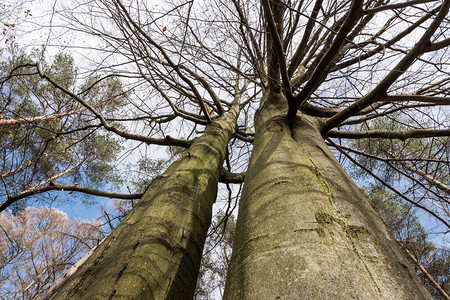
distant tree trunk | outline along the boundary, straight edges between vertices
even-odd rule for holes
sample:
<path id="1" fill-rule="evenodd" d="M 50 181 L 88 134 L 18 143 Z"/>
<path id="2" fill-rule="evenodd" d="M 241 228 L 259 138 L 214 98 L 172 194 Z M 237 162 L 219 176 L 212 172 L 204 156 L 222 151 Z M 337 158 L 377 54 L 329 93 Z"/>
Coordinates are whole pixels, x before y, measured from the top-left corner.
<path id="1" fill-rule="evenodd" d="M 212 206 L 216 197 L 220 166 L 222 165 L 228 142 L 234 131 L 239 105 L 235 105 L 227 114 L 215 120 L 208 126 L 202 137 L 198 138 L 185 154 L 175 162 L 160 176 L 153 181 L 137 205 L 98 248 L 94 253 L 69 280 L 54 298 L 56 299 L 192 299 L 194 292 L 203 248 L 212 213 Z"/>
<path id="2" fill-rule="evenodd" d="M 329 150 L 320 134 L 320 120 L 299 113 L 294 123 L 290 125 L 286 117 L 286 100 L 278 94 L 267 92 L 255 119 L 256 132 L 253 151 L 245 180 L 243 195 L 240 202 L 234 247 L 226 285 L 224 299 L 431 299 L 430 295 L 422 285 L 397 244 L 359 189 L 349 177 Z"/>

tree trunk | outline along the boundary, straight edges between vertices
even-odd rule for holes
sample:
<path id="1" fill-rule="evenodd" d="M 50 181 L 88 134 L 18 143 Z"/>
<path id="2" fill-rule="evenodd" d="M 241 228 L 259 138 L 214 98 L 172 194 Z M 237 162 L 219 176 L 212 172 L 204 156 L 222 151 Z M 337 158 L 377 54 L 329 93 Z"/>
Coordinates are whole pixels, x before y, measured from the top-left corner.
<path id="1" fill-rule="evenodd" d="M 194 292 L 204 243 L 211 220 L 212 206 L 216 197 L 220 166 L 222 165 L 228 142 L 234 130 L 238 112 L 238 104 L 229 113 L 215 120 L 207 127 L 205 132 L 188 150 L 182 157 L 175 162 L 160 176 L 153 181 L 138 204 L 112 232 L 89 259 L 56 295 L 54 299 L 192 299 Z"/>
<path id="2" fill-rule="evenodd" d="M 320 121 L 299 113 L 293 125 L 286 120 L 287 109 L 286 100 L 280 95 L 267 92 L 255 119 L 256 133 L 253 149 L 240 203 L 233 253 L 225 291 L 224 299 L 417 299 L 431 299 L 430 295 L 422 285 L 397 244 L 359 189 L 349 177 L 329 150 L 320 134 Z"/>

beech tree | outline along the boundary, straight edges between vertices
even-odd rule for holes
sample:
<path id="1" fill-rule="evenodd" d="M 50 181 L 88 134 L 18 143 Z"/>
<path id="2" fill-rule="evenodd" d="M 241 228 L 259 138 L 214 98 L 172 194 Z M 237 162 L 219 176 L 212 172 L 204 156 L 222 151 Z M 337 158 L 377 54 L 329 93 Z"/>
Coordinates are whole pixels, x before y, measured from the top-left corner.
<path id="1" fill-rule="evenodd" d="M 225 288 L 224 299 L 292 298 L 297 299 L 431 299 L 430 295 L 419 281 L 396 241 L 343 167 L 355 166 L 434 219 L 443 233 L 449 231 L 449 117 L 446 108 L 449 103 L 449 1 L 422 0 L 406 1 L 371 0 L 333 1 L 272 0 L 250 1 L 232 0 L 176 1 L 161 3 L 149 1 L 98 0 L 70 2 L 70 7 L 54 8 L 59 18 L 51 29 L 91 39 L 78 43 L 62 42 L 65 49 L 88 49 L 86 72 L 100 74 L 92 88 L 111 77 L 123 79 L 130 94 L 120 114 L 99 110 L 93 101 L 61 83 L 48 68 L 37 62 L 14 69 L 7 78 L 23 75 L 24 69 L 33 72 L 86 110 L 98 132 L 147 145 L 147 153 L 155 153 L 156 146 L 174 146 L 187 148 L 182 155 L 150 183 L 143 195 L 128 195 L 140 200 L 55 297 L 59 299 L 87 298 L 189 299 L 193 295 L 203 248 L 220 179 L 230 189 L 226 216 L 235 204 L 231 183 L 245 182 L 240 199 L 232 257 Z"/>

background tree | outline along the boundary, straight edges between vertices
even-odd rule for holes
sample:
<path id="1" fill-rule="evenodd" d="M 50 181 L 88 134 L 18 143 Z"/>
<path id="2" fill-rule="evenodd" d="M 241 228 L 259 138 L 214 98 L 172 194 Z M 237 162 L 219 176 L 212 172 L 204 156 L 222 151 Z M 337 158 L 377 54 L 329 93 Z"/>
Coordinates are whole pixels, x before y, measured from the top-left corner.
<path id="1" fill-rule="evenodd" d="M 448 111 L 444 109 L 448 103 L 448 17 L 449 1 L 418 0 L 405 2 L 376 0 L 360 1 L 206 1 L 168 2 L 161 6 L 143 1 L 124 2 L 114 1 L 76 1 L 76 8 L 60 8 L 61 17 L 54 33 L 60 28 L 81 36 L 89 34 L 93 39 L 82 45 L 90 50 L 86 74 L 97 72 L 103 78 L 114 75 L 122 78 L 131 92 L 121 118 L 114 118 L 109 111 L 100 112 L 91 103 L 65 87 L 37 63 L 27 66 L 84 108 L 102 130 L 129 140 L 150 145 L 190 147 L 187 152 L 161 176 L 164 183 L 159 186 L 153 181 L 140 203 L 146 203 L 161 191 L 170 189 L 164 184 L 195 156 L 194 145 L 207 145 L 221 153 L 209 171 L 216 179 L 224 157 L 227 171 L 241 172 L 247 168 L 244 191 L 240 200 L 234 249 L 224 298 L 300 297 L 396 298 L 429 297 L 413 275 L 403 254 L 361 192 L 344 172 L 332 153 L 346 166 L 353 163 L 435 219 L 442 233 L 449 229 L 448 208 Z M 167 212 L 154 217 L 175 225 L 175 237 L 167 235 L 183 253 L 185 233 L 200 233 L 196 245 L 202 247 L 206 231 L 180 221 L 186 219 Z M 103 270 L 91 272 L 113 280 L 119 278 L 124 289 L 139 259 L 126 253 L 130 260 L 113 267 L 103 260 Z M 225 119 L 226 135 L 205 144 L 212 127 Z M 384 140 L 375 154 L 348 140 Z M 115 236 L 130 252 L 139 241 L 128 239 L 130 231 L 121 228 Z M 198 267 L 200 252 L 197 248 L 194 263 L 188 267 L 179 261 L 171 263 L 191 271 Z M 191 198 L 182 204 L 207 203 L 205 211 L 210 211 L 215 191 L 204 202 Z M 372 168 L 376 161 L 388 166 L 390 182 L 379 175 L 383 168 Z M 222 171 L 224 182 L 239 182 L 244 178 Z M 144 212 L 124 219 L 124 228 L 143 218 Z M 193 279 L 177 291 L 193 291 Z M 190 179 L 175 185 L 186 189 L 198 186 L 187 183 Z M 119 296 L 122 290 L 114 289 L 101 295 Z M 190 166 L 183 174 L 197 178 Z M 210 214 L 193 214 L 206 221 Z M 141 153 L 155 153 L 149 145 Z M 250 147 L 253 155 L 247 166 Z M 159 207 L 152 206 L 152 211 L 162 211 Z M 88 262 L 83 274 L 93 265 Z M 164 288 L 171 296 L 172 288 Z M 412 189 L 406 183 L 415 182 Z"/>
<path id="2" fill-rule="evenodd" d="M 13 45 L 9 51 L 3 50 L 6 60 L 2 62 L 3 77 L 0 102 L 1 117 L 0 121 L 2 161 L 1 165 L 3 190 L 0 196 L 5 200 L 0 207 L 0 211 L 9 206 L 16 212 L 26 207 L 26 199 L 32 198 L 36 201 L 41 200 L 48 204 L 57 199 L 57 195 L 47 193 L 56 190 L 79 191 L 84 187 L 84 192 L 92 192 L 92 187 L 98 187 L 106 183 L 116 185 L 119 181 L 118 174 L 111 164 L 121 149 L 119 141 L 110 135 L 95 130 L 99 127 L 90 123 L 92 117 L 86 114 L 85 109 L 51 84 L 43 80 L 35 73 L 24 70 L 18 71 L 17 66 L 26 64 L 41 57 L 37 49 L 30 54 L 26 54 Z M 114 107 L 121 107 L 126 96 L 119 81 L 113 77 L 108 78 L 95 86 L 91 86 L 100 78 L 92 75 L 81 87 L 81 93 L 98 108 L 107 111 Z M 50 65 L 42 61 L 43 67 L 51 69 L 51 74 L 67 88 L 77 88 L 77 74 L 73 59 L 70 55 L 58 54 Z"/>
<path id="3" fill-rule="evenodd" d="M 74 219 L 69 219 L 66 214 L 59 210 L 46 208 L 27 208 L 15 215 L 7 211 L 0 215 L 0 229 L 2 236 L 0 243 L 0 273 L 1 299 L 36 299 L 56 279 L 70 266 L 76 262 L 84 252 L 95 246 L 100 237 L 98 222 L 84 222 Z"/>
<path id="4" fill-rule="evenodd" d="M 416 209 L 412 204 L 403 202 L 401 198 L 394 193 L 389 191 L 384 187 L 380 185 L 371 185 L 367 190 L 370 202 L 373 207 L 381 217 L 387 226 L 400 242 L 402 247 L 407 248 L 417 260 L 439 284 L 448 294 L 450 291 L 449 281 L 450 279 L 448 275 L 450 266 L 449 259 L 450 258 L 448 249 L 441 249 L 434 244 L 430 235 L 420 223 L 418 218 L 415 213 Z M 430 282 L 416 264 L 412 265 L 418 273 L 429 290 L 436 299 L 440 299 L 442 296 Z"/>
<path id="5" fill-rule="evenodd" d="M 194 299 L 214 299 L 223 296 L 223 292 L 225 284 L 226 275 L 230 262 L 235 232 L 235 226 L 236 222 L 234 216 L 232 215 L 228 217 L 222 213 L 220 213 L 215 216 L 216 220 L 212 224 L 208 237 L 206 241 L 198 280 Z"/>
<path id="6" fill-rule="evenodd" d="M 10 44 L 15 40 L 17 32 L 17 27 L 19 27 L 28 17 L 32 17 L 32 13 L 30 9 L 24 8 L 27 7 L 27 1 L 7 0 L 2 2 L 0 6 L 0 24 L 2 32 L 0 36 L 0 43 L 5 45 Z"/>

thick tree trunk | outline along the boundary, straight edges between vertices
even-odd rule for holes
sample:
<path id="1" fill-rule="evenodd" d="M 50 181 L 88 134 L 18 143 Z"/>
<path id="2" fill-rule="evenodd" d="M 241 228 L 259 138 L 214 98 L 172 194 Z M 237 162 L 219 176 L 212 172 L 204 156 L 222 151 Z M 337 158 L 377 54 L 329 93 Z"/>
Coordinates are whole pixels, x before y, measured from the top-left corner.
<path id="1" fill-rule="evenodd" d="M 256 136 L 240 204 L 232 259 L 226 285 L 224 299 L 417 299 L 432 299 L 420 282 L 397 244 L 358 188 L 344 171 L 327 147 L 319 133 L 320 124 L 318 120 L 299 114 L 294 124 L 290 126 L 286 118 L 286 100 L 277 94 L 267 93 L 256 116 Z"/>
<path id="2" fill-rule="evenodd" d="M 163 174 L 153 181 L 137 205 L 98 248 L 92 256 L 64 286 L 54 298 L 58 299 L 192 299 L 194 292 L 205 238 L 211 220 L 212 206 L 216 197 L 220 166 L 222 165 L 228 142 L 234 130 L 238 111 L 237 104 L 231 111 L 207 126 L 205 133 L 189 148 L 187 153 L 170 166 Z"/>

